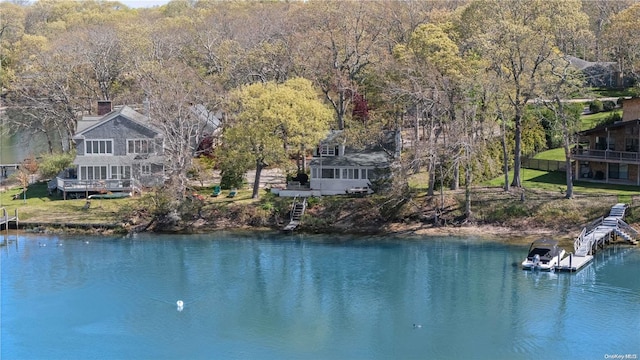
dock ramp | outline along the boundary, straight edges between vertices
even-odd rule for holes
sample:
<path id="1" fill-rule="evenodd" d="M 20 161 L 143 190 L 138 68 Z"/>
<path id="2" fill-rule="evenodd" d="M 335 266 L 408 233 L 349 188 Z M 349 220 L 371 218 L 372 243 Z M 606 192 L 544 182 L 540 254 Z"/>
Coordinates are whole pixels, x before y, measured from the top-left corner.
<path id="1" fill-rule="evenodd" d="M 307 201 L 307 197 L 302 197 L 301 200 L 296 196 L 293 201 L 292 206 L 290 213 L 290 221 L 283 229 L 283 231 L 293 231 L 298 227 L 306 209 Z"/>
<path id="2" fill-rule="evenodd" d="M 610 243 L 617 237 L 621 238 L 626 242 L 637 245 L 640 234 L 623 220 L 628 205 L 620 203 L 613 206 L 608 216 L 599 218 L 583 229 L 581 233 L 574 242 L 574 252 L 561 260 L 555 270 L 568 271 L 578 271 L 593 260 L 593 254 L 599 249 L 603 248 Z"/>

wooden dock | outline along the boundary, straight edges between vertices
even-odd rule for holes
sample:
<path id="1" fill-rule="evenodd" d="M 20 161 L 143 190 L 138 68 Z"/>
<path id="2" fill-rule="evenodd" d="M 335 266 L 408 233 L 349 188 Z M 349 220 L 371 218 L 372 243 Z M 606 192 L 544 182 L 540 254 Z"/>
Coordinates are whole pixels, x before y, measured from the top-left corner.
<path id="1" fill-rule="evenodd" d="M 0 207 L 1 212 L 0 217 L 0 230 L 3 229 L 8 230 L 12 222 L 15 226 L 16 229 L 18 226 L 19 219 L 18 218 L 18 212 L 16 208 L 14 215 L 13 216 L 9 216 L 9 214 L 6 208 L 2 207 L 1 209 Z"/>
<path id="2" fill-rule="evenodd" d="M 636 245 L 640 234 L 630 226 L 624 222 L 624 216 L 627 206 L 626 204 L 615 204 L 611 210 L 609 216 L 598 219 L 588 226 L 584 228 L 574 243 L 574 251 L 560 261 L 554 270 L 561 271 L 576 272 L 583 268 L 593 260 L 595 252 L 603 248 L 619 238 L 621 238 L 628 243 Z"/>

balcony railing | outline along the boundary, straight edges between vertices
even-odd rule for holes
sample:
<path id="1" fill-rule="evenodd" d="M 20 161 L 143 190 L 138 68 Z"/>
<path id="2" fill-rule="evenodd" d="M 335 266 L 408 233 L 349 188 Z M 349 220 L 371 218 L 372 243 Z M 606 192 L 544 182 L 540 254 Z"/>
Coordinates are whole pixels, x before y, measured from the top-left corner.
<path id="1" fill-rule="evenodd" d="M 131 191 L 136 185 L 133 179 L 107 180 L 85 180 L 69 179 L 57 178 L 57 189 L 68 192 L 83 191 Z"/>
<path id="2" fill-rule="evenodd" d="M 574 149 L 572 156 L 575 159 L 594 160 L 604 160 L 613 162 L 632 163 L 640 163 L 640 153 L 636 152 L 616 151 L 607 150 L 585 149 Z"/>

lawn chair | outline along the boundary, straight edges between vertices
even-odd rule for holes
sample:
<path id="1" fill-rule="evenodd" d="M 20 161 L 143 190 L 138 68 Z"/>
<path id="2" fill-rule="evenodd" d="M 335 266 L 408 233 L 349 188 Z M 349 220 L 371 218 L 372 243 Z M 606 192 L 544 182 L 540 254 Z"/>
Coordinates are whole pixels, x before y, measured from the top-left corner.
<path id="1" fill-rule="evenodd" d="M 211 195 L 212 197 L 216 197 L 220 195 L 221 193 L 221 187 L 219 185 L 215 185 L 213 188 L 213 191 Z"/>
<path id="2" fill-rule="evenodd" d="M 227 196 L 228 198 L 232 198 L 236 196 L 237 194 L 237 189 L 232 189 L 228 195 Z"/>

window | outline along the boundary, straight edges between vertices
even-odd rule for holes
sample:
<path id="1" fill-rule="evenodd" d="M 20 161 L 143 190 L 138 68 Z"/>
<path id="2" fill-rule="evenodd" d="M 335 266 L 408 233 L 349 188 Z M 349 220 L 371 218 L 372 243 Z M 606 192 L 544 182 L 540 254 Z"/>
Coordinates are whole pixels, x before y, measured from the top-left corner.
<path id="1" fill-rule="evenodd" d="M 326 179 L 332 179 L 335 177 L 334 170 L 333 168 L 323 168 L 322 171 L 321 178 Z"/>
<path id="2" fill-rule="evenodd" d="M 150 175 L 151 173 L 151 165 L 147 164 L 142 164 L 141 167 L 141 174 L 144 175 Z"/>
<path id="3" fill-rule="evenodd" d="M 638 138 L 626 138 L 625 141 L 625 151 L 628 152 L 639 152 L 639 147 L 640 143 Z"/>
<path id="4" fill-rule="evenodd" d="M 107 166 L 80 166 L 80 180 L 107 180 Z"/>
<path id="5" fill-rule="evenodd" d="M 145 154 L 154 153 L 155 151 L 154 143 L 152 139 L 127 139 L 127 153 L 132 154 Z"/>
<path id="6" fill-rule="evenodd" d="M 131 175 L 131 170 L 130 166 L 111 166 L 111 174 L 110 178 L 115 180 L 120 179 L 130 179 Z"/>
<path id="7" fill-rule="evenodd" d="M 609 178 L 614 179 L 628 179 L 628 165 L 626 164 L 610 164 L 609 167 Z"/>
<path id="8" fill-rule="evenodd" d="M 342 178 L 347 179 L 357 179 L 359 178 L 360 170 L 358 169 L 346 169 L 346 175 Z"/>
<path id="9" fill-rule="evenodd" d="M 322 156 L 335 156 L 336 154 L 335 147 L 333 146 L 325 145 L 321 145 L 319 151 Z"/>
<path id="10" fill-rule="evenodd" d="M 85 155 L 96 155 L 109 154 L 113 154 L 113 140 L 85 140 Z"/>

